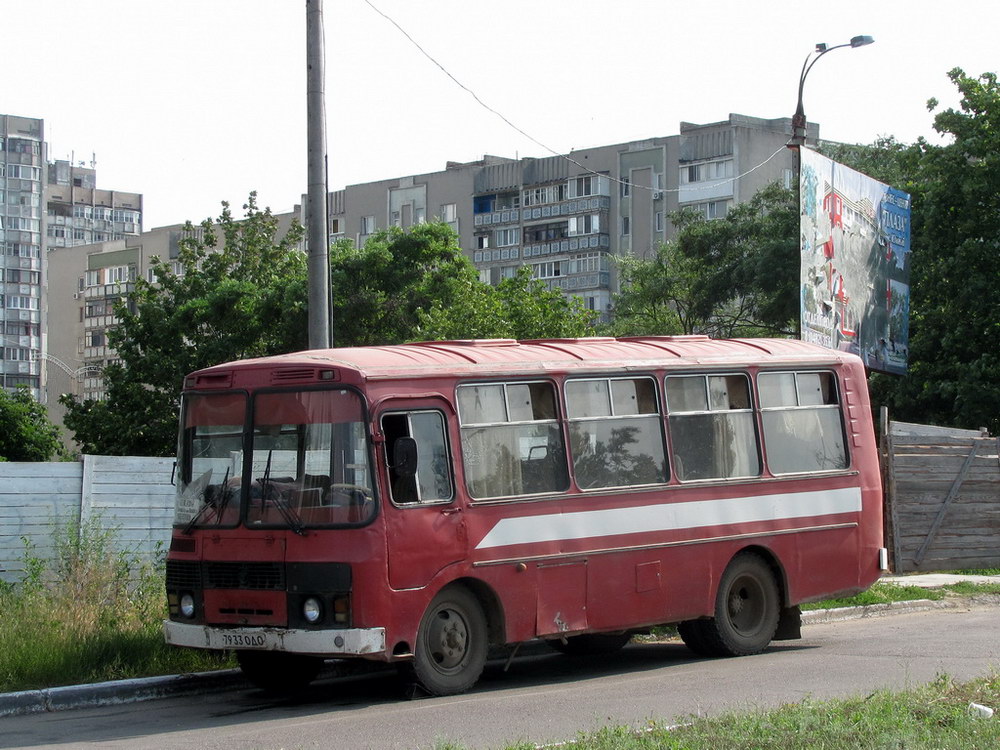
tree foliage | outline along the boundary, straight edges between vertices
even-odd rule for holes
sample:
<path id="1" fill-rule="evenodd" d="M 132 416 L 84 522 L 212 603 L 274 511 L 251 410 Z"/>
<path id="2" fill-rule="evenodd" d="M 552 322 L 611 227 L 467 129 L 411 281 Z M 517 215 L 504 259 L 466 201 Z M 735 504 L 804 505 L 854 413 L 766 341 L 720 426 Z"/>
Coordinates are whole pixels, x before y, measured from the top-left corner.
<path id="1" fill-rule="evenodd" d="M 356 248 L 351 240 L 342 240 L 331 247 L 332 330 L 336 346 L 352 346 L 394 344 L 421 338 L 419 327 L 419 312 L 430 310 L 435 303 L 448 307 L 459 303 L 470 287 L 479 282 L 475 268 L 462 251 L 453 230 L 444 223 L 418 224 L 408 231 L 395 227 L 374 233 L 361 248 Z"/>
<path id="2" fill-rule="evenodd" d="M 675 239 L 661 246 L 651 259 L 627 258 L 620 260 L 622 292 L 616 297 L 614 332 L 636 334 L 703 333 L 724 337 L 747 335 L 786 335 L 794 333 L 798 314 L 798 210 L 794 192 L 773 184 L 762 189 L 748 201 L 732 208 L 723 220 L 709 220 L 692 212 L 680 212 L 670 217 L 678 232 Z"/>
<path id="3" fill-rule="evenodd" d="M 900 419 L 973 428 L 988 426 L 995 434 L 1000 428 L 1000 89 L 994 72 L 972 78 L 956 67 L 948 75 L 961 94 L 960 106 L 936 113 L 933 127 L 952 141 L 942 146 L 919 140 L 913 177 L 906 186 L 912 194 L 911 320 L 909 370 L 905 377 L 880 376 L 874 380 L 874 393 Z M 932 112 L 938 105 L 933 99 L 927 105 Z"/>
<path id="4" fill-rule="evenodd" d="M 49 420 L 45 407 L 36 401 L 27 387 L 20 387 L 12 392 L 0 389 L 0 461 L 24 462 L 31 461 L 47 461 L 62 454 L 63 450 L 58 428 Z"/>
<path id="5" fill-rule="evenodd" d="M 120 322 L 108 336 L 121 361 L 105 368 L 106 400 L 81 402 L 71 395 L 60 399 L 68 409 L 65 422 L 84 452 L 118 455 L 171 455 L 175 448 L 177 410 L 183 378 L 192 371 L 227 361 L 305 349 L 307 343 L 307 287 L 306 258 L 296 247 L 303 234 L 297 224 L 285 237 L 279 237 L 276 219 L 266 210 L 260 212 L 252 194 L 243 219 L 235 220 L 226 204 L 217 223 L 205 222 L 181 243 L 178 274 L 169 262 L 154 262 L 155 284 L 140 279 L 115 310 Z M 379 345 L 434 338 L 579 336 L 588 333 L 591 314 L 524 273 L 493 288 L 479 281 L 476 270 L 460 248 L 456 234 L 445 224 L 421 224 L 408 231 L 395 228 L 375 233 L 361 249 L 346 240 L 331 248 L 332 328 L 336 346 Z"/>
<path id="6" fill-rule="evenodd" d="M 495 287 L 473 278 L 450 305 L 436 300 L 430 309 L 420 315 L 420 333 L 429 340 L 448 339 L 497 338 L 527 339 L 548 338 L 572 338 L 591 335 L 597 313 L 584 308 L 581 300 L 577 297 L 568 298 L 558 291 L 549 289 L 542 281 L 532 278 L 530 269 L 522 267 L 514 277 L 505 278 Z"/>
<path id="7" fill-rule="evenodd" d="M 297 224 L 279 238 L 277 221 L 268 209 L 260 210 L 252 193 L 239 221 L 225 202 L 218 222 L 204 221 L 199 231 L 189 224 L 176 260 L 180 273 L 175 273 L 169 260 L 156 259 L 152 266 L 156 283 L 137 278 L 133 289 L 114 308 L 119 324 L 109 331 L 108 340 L 120 360 L 104 369 L 106 400 L 82 402 L 70 394 L 59 399 L 69 409 L 64 420 L 84 452 L 117 455 L 172 455 L 175 447 L 177 409 L 184 376 L 194 370 L 227 361 L 294 350 L 306 347 L 306 257 L 296 248 L 303 232 Z"/>

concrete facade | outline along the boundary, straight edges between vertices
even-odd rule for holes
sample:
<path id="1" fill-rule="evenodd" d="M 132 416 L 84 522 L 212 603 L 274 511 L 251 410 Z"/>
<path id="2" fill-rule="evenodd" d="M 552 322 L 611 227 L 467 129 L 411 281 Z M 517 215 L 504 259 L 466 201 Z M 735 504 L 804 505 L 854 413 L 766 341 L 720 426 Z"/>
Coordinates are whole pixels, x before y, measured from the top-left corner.
<path id="1" fill-rule="evenodd" d="M 785 146 L 791 134 L 791 118 L 764 119 L 732 114 L 724 121 L 706 124 L 680 123 L 680 134 L 572 151 L 568 155 L 514 159 L 487 155 L 477 162 L 448 163 L 443 171 L 352 185 L 330 194 L 331 239 L 348 238 L 362 244 L 371 232 L 391 226 L 405 227 L 436 218 L 447 221 L 457 231 L 461 246 L 479 270 L 481 280 L 495 284 L 526 266 L 551 288 L 582 297 L 586 306 L 607 316 L 617 285 L 613 258 L 620 255 L 648 256 L 674 233 L 668 215 L 682 208 L 696 209 L 708 218 L 722 218 L 734 204 L 749 199 L 757 190 L 776 180 L 792 187 L 792 154 Z M 809 124 L 809 139 L 818 141 L 819 125 Z"/>

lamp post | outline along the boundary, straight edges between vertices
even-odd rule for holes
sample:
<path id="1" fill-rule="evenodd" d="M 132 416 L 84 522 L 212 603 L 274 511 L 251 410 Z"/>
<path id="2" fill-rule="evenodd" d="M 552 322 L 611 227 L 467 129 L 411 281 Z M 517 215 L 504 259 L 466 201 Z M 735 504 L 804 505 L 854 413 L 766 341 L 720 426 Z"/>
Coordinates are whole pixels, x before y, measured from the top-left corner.
<path id="1" fill-rule="evenodd" d="M 792 119 L 792 137 L 788 144 L 790 148 L 797 149 L 805 144 L 807 123 L 803 103 L 803 89 L 806 78 L 815 63 L 824 55 L 831 51 L 846 47 L 860 47 L 873 43 L 874 39 L 870 36 L 860 35 L 852 38 L 850 42 L 829 47 L 824 43 L 818 43 L 814 51 L 807 56 L 803 64 L 799 80 L 797 106 Z"/>

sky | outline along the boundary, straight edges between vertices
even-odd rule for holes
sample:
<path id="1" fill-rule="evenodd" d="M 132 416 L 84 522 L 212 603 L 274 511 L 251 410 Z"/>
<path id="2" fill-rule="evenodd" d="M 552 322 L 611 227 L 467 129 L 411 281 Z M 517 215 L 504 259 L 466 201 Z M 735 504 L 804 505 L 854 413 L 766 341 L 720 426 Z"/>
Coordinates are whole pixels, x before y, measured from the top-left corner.
<path id="1" fill-rule="evenodd" d="M 832 46 L 862 34 L 874 37 L 874 45 L 830 51 L 809 73 L 804 92 L 805 113 L 827 140 L 868 143 L 885 134 L 909 143 L 921 136 L 938 141 L 925 102 L 935 96 L 944 108 L 959 105 L 947 72 L 957 66 L 971 75 L 998 71 L 1000 4 L 981 0 L 797 3 L 773 0 L 695 2 L 667 0 L 324 0 L 329 188 L 443 170 L 448 161 L 474 161 L 486 154 L 522 158 L 678 133 L 680 122 L 706 123 L 724 120 L 732 113 L 768 118 L 792 116 L 802 63 L 820 41 Z M 98 188 L 144 193 L 144 229 L 217 216 L 227 200 L 238 214 L 250 191 L 257 191 L 259 204 L 278 212 L 292 210 L 306 190 L 306 0 L 6 0 L 2 3 L 4 79 L 0 86 L 0 113 L 45 118 L 49 158 L 96 164 Z M 530 137 L 512 128 L 449 78 L 442 68 Z M 431 62 L 380 12 L 393 20 L 438 62 Z"/>

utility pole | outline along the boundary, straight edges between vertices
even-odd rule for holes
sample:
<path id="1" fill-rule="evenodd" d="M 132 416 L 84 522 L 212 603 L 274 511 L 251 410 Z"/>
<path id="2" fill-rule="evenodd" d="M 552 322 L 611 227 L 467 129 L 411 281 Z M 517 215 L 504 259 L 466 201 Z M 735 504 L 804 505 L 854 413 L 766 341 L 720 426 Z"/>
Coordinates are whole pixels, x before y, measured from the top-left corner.
<path id="1" fill-rule="evenodd" d="M 308 345 L 310 349 L 323 349 L 331 346 L 330 306 L 329 238 L 327 220 L 325 79 L 324 33 L 322 0 L 306 0 L 307 22 L 307 121 L 308 187 L 306 207 L 306 221 L 308 260 Z"/>

